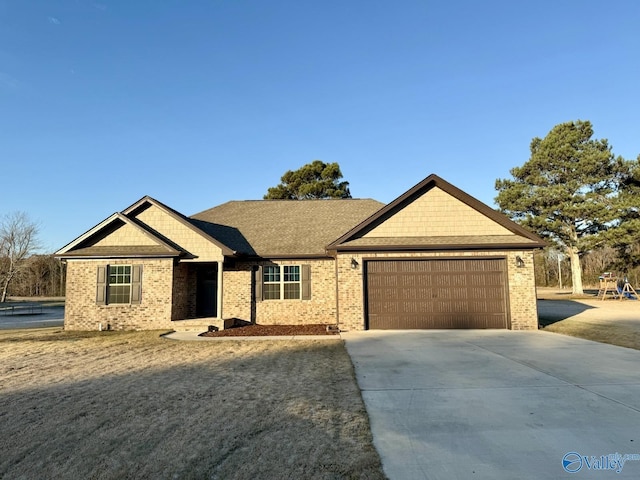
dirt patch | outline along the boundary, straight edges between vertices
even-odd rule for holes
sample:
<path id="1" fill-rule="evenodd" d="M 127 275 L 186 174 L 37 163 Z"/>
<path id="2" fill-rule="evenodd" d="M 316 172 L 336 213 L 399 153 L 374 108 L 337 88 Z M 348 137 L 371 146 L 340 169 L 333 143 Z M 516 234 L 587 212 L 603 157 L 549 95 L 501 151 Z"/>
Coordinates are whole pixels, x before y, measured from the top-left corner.
<path id="1" fill-rule="evenodd" d="M 202 333 L 200 336 L 209 337 L 247 336 L 290 336 L 313 335 L 338 335 L 338 330 L 328 330 L 326 324 L 294 325 L 269 325 L 251 324 L 249 325 L 239 326 L 219 331 Z"/>
<path id="2" fill-rule="evenodd" d="M 105 479 L 138 478 L 169 479 L 177 478 L 242 479 L 270 478 L 383 479 L 380 460 L 373 446 L 368 420 L 349 356 L 341 342 L 279 340 L 255 342 L 176 342 L 160 338 L 160 332 L 64 332 L 58 329 L 0 331 L 0 432 L 0 478 L 96 478 Z"/>

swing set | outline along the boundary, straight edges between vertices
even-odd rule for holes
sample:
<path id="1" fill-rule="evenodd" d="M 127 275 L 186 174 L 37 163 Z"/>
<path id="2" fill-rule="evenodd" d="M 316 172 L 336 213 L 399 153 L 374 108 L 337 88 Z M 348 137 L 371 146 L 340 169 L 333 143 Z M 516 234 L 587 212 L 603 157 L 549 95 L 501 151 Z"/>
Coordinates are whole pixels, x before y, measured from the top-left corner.
<path id="1" fill-rule="evenodd" d="M 599 282 L 600 284 L 597 296 L 604 300 L 609 296 L 610 296 L 614 299 L 624 300 L 622 299 L 637 300 L 639 296 L 631 284 L 630 284 L 626 275 L 622 279 L 618 279 L 612 272 L 605 272 L 599 276 Z"/>

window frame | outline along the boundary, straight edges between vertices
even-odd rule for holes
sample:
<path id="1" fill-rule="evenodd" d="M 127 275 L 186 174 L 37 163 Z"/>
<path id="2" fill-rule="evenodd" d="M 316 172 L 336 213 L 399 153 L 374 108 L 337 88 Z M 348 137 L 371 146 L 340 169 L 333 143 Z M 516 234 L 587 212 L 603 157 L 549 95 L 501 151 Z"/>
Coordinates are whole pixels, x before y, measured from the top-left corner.
<path id="1" fill-rule="evenodd" d="M 288 264 L 284 265 L 265 265 L 262 269 L 262 300 L 303 300 L 303 265 L 299 264 Z M 291 296 L 292 285 L 297 291 L 296 296 Z M 275 295 L 276 291 L 275 285 L 277 288 L 277 296 Z M 291 280 L 292 276 L 295 280 Z"/>
<path id="2" fill-rule="evenodd" d="M 126 305 L 131 304 L 133 285 L 133 266 L 130 264 L 116 264 L 107 266 L 107 279 L 106 286 L 107 290 L 106 295 L 106 303 L 109 305 Z M 127 286 L 126 301 L 123 293 L 112 293 L 112 290 L 120 289 Z M 128 277 L 128 281 L 118 281 L 112 282 L 112 277 L 115 277 L 116 280 Z M 112 269 L 116 269 L 116 273 L 112 273 Z M 117 271 L 122 269 L 122 272 Z"/>
<path id="3" fill-rule="evenodd" d="M 102 305 L 125 306 L 138 305 L 142 303 L 143 264 L 123 263 L 116 263 L 114 264 L 105 264 L 97 266 L 96 288 L 96 305 Z M 129 286 L 128 301 L 111 301 L 109 289 L 115 286 Z M 126 275 L 125 280 L 128 279 L 129 283 L 123 282 L 120 283 L 111 281 L 111 267 L 129 267 L 129 274 L 122 272 Z M 119 275 L 116 271 L 115 276 Z"/>

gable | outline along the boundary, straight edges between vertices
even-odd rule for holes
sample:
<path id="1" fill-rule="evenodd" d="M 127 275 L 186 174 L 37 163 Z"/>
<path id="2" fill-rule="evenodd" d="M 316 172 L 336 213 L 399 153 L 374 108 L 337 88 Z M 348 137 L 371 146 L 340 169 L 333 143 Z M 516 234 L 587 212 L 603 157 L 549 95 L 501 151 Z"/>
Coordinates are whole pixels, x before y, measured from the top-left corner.
<path id="1" fill-rule="evenodd" d="M 223 256 L 222 249 L 204 236 L 187 223 L 178 219 L 158 206 L 148 202 L 143 208 L 133 212 L 131 214 L 135 219 L 172 242 L 181 247 L 181 249 L 196 257 L 198 261 L 217 261 L 222 260 Z"/>
<path id="2" fill-rule="evenodd" d="M 431 175 L 330 244 L 328 250 L 344 251 L 405 250 L 450 250 L 523 248 L 530 249 L 544 247 L 545 243 L 537 236 L 511 220 L 501 213 L 491 208 L 435 175 Z"/>
<path id="3" fill-rule="evenodd" d="M 124 223 L 124 224 L 93 243 L 93 246 L 97 247 L 128 246 L 146 246 L 157 245 L 157 241 L 139 229 L 128 223 Z"/>
<path id="4" fill-rule="evenodd" d="M 503 235 L 516 235 L 493 220 L 438 187 L 434 187 L 417 198 L 367 233 L 362 237 L 385 237 L 389 238 L 398 237 L 433 237 L 473 235 L 478 236 Z"/>
<path id="5" fill-rule="evenodd" d="M 176 257 L 183 253 L 166 242 L 161 238 L 120 213 L 115 213 L 59 250 L 54 254 L 60 258 L 71 258 L 75 257 L 96 258 L 149 257 Z"/>
<path id="6" fill-rule="evenodd" d="M 201 261 L 221 261 L 225 255 L 235 255 L 233 251 L 198 227 L 181 214 L 148 196 L 143 198 L 120 213 L 115 213 L 56 252 L 55 255 L 61 258 L 81 257 L 88 258 L 163 257 L 180 257 L 182 261 L 196 260 Z"/>

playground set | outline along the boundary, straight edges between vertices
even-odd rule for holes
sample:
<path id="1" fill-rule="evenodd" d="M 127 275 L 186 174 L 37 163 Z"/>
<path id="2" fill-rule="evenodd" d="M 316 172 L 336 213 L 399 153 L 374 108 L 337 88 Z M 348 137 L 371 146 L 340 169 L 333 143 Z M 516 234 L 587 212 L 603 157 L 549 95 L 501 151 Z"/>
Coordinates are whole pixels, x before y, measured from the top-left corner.
<path id="1" fill-rule="evenodd" d="M 637 300 L 638 296 L 637 292 L 629 282 L 627 277 L 617 278 L 615 274 L 611 272 L 604 272 L 599 278 L 599 282 L 600 284 L 597 296 L 604 300 L 610 295 L 613 299 L 623 300 L 621 299 Z"/>

